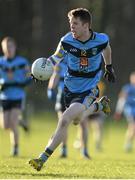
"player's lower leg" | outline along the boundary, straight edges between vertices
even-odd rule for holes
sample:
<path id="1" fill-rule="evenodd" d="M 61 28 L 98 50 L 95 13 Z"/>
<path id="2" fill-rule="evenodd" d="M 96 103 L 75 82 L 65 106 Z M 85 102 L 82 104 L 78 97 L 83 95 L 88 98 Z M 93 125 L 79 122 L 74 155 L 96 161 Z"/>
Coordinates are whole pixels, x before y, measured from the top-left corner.
<path id="1" fill-rule="evenodd" d="M 79 103 L 76 103 L 69 108 L 63 113 L 62 119 L 58 121 L 58 125 L 54 134 L 50 140 L 48 144 L 45 149 L 45 151 L 38 157 L 40 158 L 35 159 L 31 159 L 29 162 L 30 165 L 38 171 L 41 170 L 42 167 L 45 162 L 46 162 L 53 152 L 57 147 L 63 140 L 64 135 L 68 132 L 67 131 L 68 126 L 73 119 L 79 115 L 77 114 L 79 114 L 84 111 L 85 107 Z"/>
<path id="2" fill-rule="evenodd" d="M 106 114 L 110 114 L 111 110 L 109 104 L 110 100 L 106 97 L 108 96 L 104 96 L 100 98 L 98 102 L 97 100 L 97 104 L 98 108 L 97 106 L 97 111 L 102 111 Z"/>
<path id="3" fill-rule="evenodd" d="M 61 151 L 60 154 L 61 159 L 62 158 L 66 158 L 67 156 L 67 130 L 64 135 L 63 139 L 60 150 Z"/>
<path id="4" fill-rule="evenodd" d="M 11 155 L 14 156 L 18 156 L 19 152 L 19 149 L 18 144 L 16 144 L 12 146 L 11 149 Z"/>
<path id="5" fill-rule="evenodd" d="M 81 140 L 81 130 L 80 126 L 78 126 L 77 135 L 77 136 L 73 144 L 73 147 L 76 149 L 80 149 L 82 145 Z"/>
<path id="6" fill-rule="evenodd" d="M 23 129 L 26 133 L 27 132 L 29 131 L 29 127 L 27 121 L 25 120 L 19 120 L 19 124 Z"/>
<path id="7" fill-rule="evenodd" d="M 126 134 L 126 138 L 124 148 L 126 152 L 131 152 L 133 147 L 133 140 L 135 136 L 135 127 L 134 123 L 130 123 L 128 126 L 128 128 Z"/>
<path id="8" fill-rule="evenodd" d="M 94 131 L 95 147 L 96 151 L 100 152 L 101 150 L 102 152 L 102 133 L 103 127 L 102 120 L 101 119 L 97 119 L 97 122 L 95 122 L 94 127 L 95 128 Z"/>
<path id="9" fill-rule="evenodd" d="M 62 144 L 60 151 L 61 151 L 60 154 L 61 159 L 62 158 L 66 158 L 67 156 L 67 145 L 66 144 Z"/>
<path id="10" fill-rule="evenodd" d="M 67 135 L 65 132 L 65 135 L 64 135 L 62 143 L 60 149 L 60 158 L 66 158 L 67 156 Z M 62 115 L 64 111 L 59 110 L 57 113 L 59 121 L 60 119 L 61 121 Z"/>
<path id="11" fill-rule="evenodd" d="M 43 166 L 43 165 L 48 159 L 52 154 L 53 152 L 56 148 L 61 142 L 62 140 L 62 136 L 64 136 L 64 130 L 65 132 L 67 127 L 65 125 L 65 129 L 64 126 L 63 126 L 58 123 L 58 126 L 55 133 L 49 141 L 49 142 L 43 153 L 41 153 L 39 157 L 35 159 L 31 159 L 29 162 L 29 163 L 32 167 L 38 171 L 40 171 Z"/>
<path id="12" fill-rule="evenodd" d="M 86 119 L 82 121 L 81 121 L 80 125 L 81 129 L 81 134 L 82 148 L 82 154 L 84 158 L 90 159 L 90 155 L 89 155 L 87 146 L 88 142 L 88 120 Z"/>
<path id="13" fill-rule="evenodd" d="M 82 154 L 84 158 L 88 159 L 92 159 L 91 158 L 88 152 L 88 149 L 84 147 L 82 150 Z"/>
<path id="14" fill-rule="evenodd" d="M 11 149 L 11 155 L 14 156 L 18 156 L 19 152 L 18 140 L 19 136 L 18 133 L 18 129 L 16 128 L 14 129 L 12 129 L 10 133 Z"/>
<path id="15" fill-rule="evenodd" d="M 48 148 L 46 148 L 44 152 L 40 154 L 40 156 L 39 157 L 35 159 L 31 159 L 29 162 L 29 163 L 32 167 L 38 171 L 40 171 L 43 166 L 43 165 L 51 155 L 53 152 L 53 151 Z"/>
<path id="16" fill-rule="evenodd" d="M 19 116 L 21 112 L 21 110 L 17 108 L 13 108 L 12 110 L 11 108 L 10 115 L 10 131 L 11 129 L 10 134 L 10 140 L 13 147 L 12 151 L 12 155 L 15 156 L 17 156 L 19 152 L 19 146 L 18 148 L 19 140 L 19 133 L 18 126 Z"/>

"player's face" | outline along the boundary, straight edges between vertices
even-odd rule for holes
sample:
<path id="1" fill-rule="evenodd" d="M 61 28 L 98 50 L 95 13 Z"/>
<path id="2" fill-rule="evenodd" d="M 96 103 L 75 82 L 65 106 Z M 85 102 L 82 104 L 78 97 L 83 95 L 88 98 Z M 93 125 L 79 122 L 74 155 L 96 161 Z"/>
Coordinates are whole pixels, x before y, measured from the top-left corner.
<path id="1" fill-rule="evenodd" d="M 78 16 L 77 18 L 72 17 L 69 19 L 70 27 L 71 31 L 74 38 L 77 39 L 81 39 L 84 35 L 85 33 L 88 29 L 88 24 L 87 23 L 83 23 Z"/>
<path id="2" fill-rule="evenodd" d="M 131 84 L 135 85 L 135 74 L 133 74 L 130 76 L 130 80 Z"/>
<path id="3" fill-rule="evenodd" d="M 7 58 L 13 58 L 15 56 L 16 52 L 16 44 L 15 46 L 14 42 L 10 41 L 6 42 L 5 41 L 2 45 L 2 49 L 4 54 Z"/>

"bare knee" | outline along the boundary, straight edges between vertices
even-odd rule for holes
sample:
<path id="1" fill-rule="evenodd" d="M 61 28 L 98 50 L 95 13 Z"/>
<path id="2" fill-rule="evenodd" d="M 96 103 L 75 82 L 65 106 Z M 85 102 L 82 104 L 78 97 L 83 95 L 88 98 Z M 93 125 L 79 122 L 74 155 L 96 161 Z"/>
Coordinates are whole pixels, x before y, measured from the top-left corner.
<path id="1" fill-rule="evenodd" d="M 62 128 L 67 126 L 68 125 L 70 120 L 69 119 L 67 116 L 63 116 L 61 119 L 60 123 Z"/>

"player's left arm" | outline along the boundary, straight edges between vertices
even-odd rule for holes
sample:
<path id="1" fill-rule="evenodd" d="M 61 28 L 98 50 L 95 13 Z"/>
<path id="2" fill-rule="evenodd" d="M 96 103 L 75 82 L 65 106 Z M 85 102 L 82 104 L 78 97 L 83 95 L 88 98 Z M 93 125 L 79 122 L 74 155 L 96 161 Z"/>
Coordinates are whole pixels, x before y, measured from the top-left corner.
<path id="1" fill-rule="evenodd" d="M 54 66 L 54 71 L 49 81 L 48 85 L 48 89 L 55 89 L 57 86 L 59 82 L 60 78 L 59 71 L 60 71 L 60 67 L 57 65 Z"/>
<path id="2" fill-rule="evenodd" d="M 54 67 L 54 71 L 49 81 L 47 91 L 47 95 L 49 99 L 54 100 L 56 99 L 56 95 L 55 90 L 58 85 L 60 78 L 60 77 L 59 73 L 60 69 L 59 65 L 55 65 Z"/>
<path id="3" fill-rule="evenodd" d="M 103 51 L 103 55 L 105 64 L 105 69 L 104 78 L 108 80 L 110 82 L 115 82 L 116 77 L 114 71 L 113 66 L 112 68 L 112 63 L 111 48 L 109 42 L 106 47 Z"/>

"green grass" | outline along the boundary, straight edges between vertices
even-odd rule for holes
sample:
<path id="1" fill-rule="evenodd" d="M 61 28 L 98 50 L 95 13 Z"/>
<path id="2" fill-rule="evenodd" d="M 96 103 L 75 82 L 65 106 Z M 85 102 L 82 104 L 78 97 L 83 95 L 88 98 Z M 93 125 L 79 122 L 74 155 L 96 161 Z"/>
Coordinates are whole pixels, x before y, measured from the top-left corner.
<path id="1" fill-rule="evenodd" d="M 31 158 L 37 157 L 43 150 L 49 138 L 52 134 L 56 126 L 56 116 L 46 113 L 44 116 L 36 116 L 31 118 L 31 130 L 30 134 L 25 134 L 20 128 L 20 157 L 16 158 L 10 157 L 9 154 L 10 149 L 9 136 L 8 132 L 0 130 L 0 178 L 21 178 L 25 179 L 50 178 L 50 179 L 57 178 L 107 178 L 111 179 L 122 178 L 135 178 L 135 152 L 129 153 L 125 153 L 123 150 L 123 146 L 126 127 L 126 123 L 112 122 L 110 119 L 106 125 L 104 135 L 103 152 L 99 153 L 95 151 L 93 138 L 91 134 L 89 145 L 90 153 L 91 151 L 92 160 L 87 160 L 82 158 L 80 152 L 73 148 L 73 144 L 76 134 L 77 127 L 71 125 L 69 129 L 69 138 L 68 145 L 69 149 L 68 154 L 68 159 L 59 159 L 59 147 L 56 151 L 52 157 L 48 161 L 42 170 L 43 171 L 37 172 L 29 166 L 28 161 Z"/>

